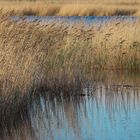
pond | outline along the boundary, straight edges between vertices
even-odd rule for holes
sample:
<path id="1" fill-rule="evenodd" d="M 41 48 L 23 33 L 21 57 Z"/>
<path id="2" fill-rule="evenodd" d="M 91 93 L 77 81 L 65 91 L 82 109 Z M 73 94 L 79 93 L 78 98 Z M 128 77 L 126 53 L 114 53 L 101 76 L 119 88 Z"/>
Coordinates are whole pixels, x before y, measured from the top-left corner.
<path id="1" fill-rule="evenodd" d="M 37 97 L 33 98 L 28 106 L 28 112 L 26 117 L 22 116 L 22 118 L 20 121 L 16 120 L 7 127 L 0 128 L 0 135 L 1 139 L 8 140 L 59 140 L 139 140 L 140 136 L 140 73 L 136 74 L 128 73 L 127 74 L 121 73 L 112 73 L 105 74 L 99 73 L 98 77 L 93 74 L 94 80 L 86 81 L 86 84 L 77 92 L 80 94 L 73 94 L 65 96 L 61 93 L 54 96 L 54 93 L 47 91 L 40 92 Z"/>

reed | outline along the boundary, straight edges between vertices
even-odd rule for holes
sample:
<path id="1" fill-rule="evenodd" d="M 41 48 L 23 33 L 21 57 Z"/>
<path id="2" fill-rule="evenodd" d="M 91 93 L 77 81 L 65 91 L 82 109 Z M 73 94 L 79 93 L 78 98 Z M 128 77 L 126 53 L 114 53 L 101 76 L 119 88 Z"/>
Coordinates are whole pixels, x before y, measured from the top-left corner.
<path id="1" fill-rule="evenodd" d="M 11 21 L 8 14 L 0 16 L 0 86 L 0 100 L 2 103 L 4 99 L 14 101 L 16 96 L 19 100 L 32 93 L 35 94 L 36 90 L 43 89 L 65 89 L 69 90 L 71 87 L 76 86 L 80 87 L 85 79 L 91 75 L 94 70 L 98 70 L 100 69 L 104 70 L 139 71 L 140 69 L 140 21 L 138 20 L 134 22 L 121 21 L 117 21 L 113 20 L 101 26 L 95 25 L 88 27 L 83 24 L 79 23 L 72 26 L 56 22 L 43 25 L 37 21 L 29 23 L 24 18 L 21 22 Z"/>

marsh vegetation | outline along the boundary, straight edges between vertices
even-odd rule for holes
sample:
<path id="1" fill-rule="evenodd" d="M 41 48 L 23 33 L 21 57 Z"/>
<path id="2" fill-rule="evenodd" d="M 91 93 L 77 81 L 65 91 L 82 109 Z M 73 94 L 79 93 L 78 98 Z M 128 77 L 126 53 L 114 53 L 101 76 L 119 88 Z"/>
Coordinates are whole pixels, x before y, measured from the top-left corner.
<path id="1" fill-rule="evenodd" d="M 27 15 L 46 16 L 54 15 L 61 16 L 105 16 L 124 15 L 129 15 L 140 16 L 140 4 L 139 0 L 131 0 L 127 1 L 121 0 L 87 0 L 89 1 L 83 0 L 75 0 L 77 1 L 69 0 L 60 0 L 62 1 L 54 0 L 37 0 L 33 1 L 29 0 L 23 0 L 19 1 L 11 0 L 6 0 L 8 1 L 1 0 L 0 3 L 0 9 L 2 9 L 6 12 L 14 11 L 14 15 Z"/>
<path id="2" fill-rule="evenodd" d="M 12 91 L 17 93 L 20 92 L 21 97 L 26 93 L 35 88 L 45 87 L 54 89 L 57 84 L 61 87 L 69 87 L 76 84 L 76 82 L 80 82 L 84 76 L 90 74 L 96 69 L 108 70 L 135 71 L 140 71 L 140 36 L 139 38 L 140 31 L 139 20 L 132 22 L 113 20 L 108 23 L 104 24 L 103 26 L 95 25 L 88 27 L 81 23 L 78 23 L 71 26 L 65 24 L 61 24 L 57 22 L 45 24 L 46 25 L 39 24 L 39 21 L 29 22 L 22 19 L 22 21 L 14 21 L 9 19 L 9 13 L 7 16 L 6 14 L 1 16 L 0 21 L 0 79 L 1 83 L 0 87 L 1 91 L 1 94 L 10 97 Z"/>
<path id="3" fill-rule="evenodd" d="M 6 2 L 0 1 L 0 5 L 1 9 L 0 13 L 0 138 L 7 140 L 11 138 L 26 139 L 43 139 L 48 136 L 40 133 L 47 129 L 50 138 L 57 139 L 59 131 L 53 132 L 51 121 L 56 125 L 63 122 L 59 119 L 64 117 L 67 121 L 64 121 L 72 127 L 72 134 L 75 138 L 74 132 L 76 132 L 76 139 L 83 132 L 79 128 L 78 120 L 75 120 L 76 116 L 79 119 L 78 113 L 82 113 L 81 109 L 85 107 L 84 113 L 82 121 L 89 121 L 85 116 L 93 117 L 90 110 L 87 112 L 86 110 L 91 109 L 98 114 L 103 109 L 108 120 L 110 126 L 115 111 L 122 111 L 122 116 L 129 117 L 128 122 L 123 120 L 125 118 L 118 117 L 131 127 L 131 119 L 140 122 L 138 118 L 139 114 L 139 108 L 140 72 L 140 18 L 130 21 L 129 20 L 113 19 L 103 24 L 90 24 L 90 26 L 85 25 L 82 20 L 71 25 L 56 21 L 43 23 L 38 19 L 30 21 L 23 16 L 17 20 L 13 20 L 12 15 L 63 15 L 67 16 L 76 15 L 81 16 L 98 15 L 139 15 L 139 3 L 135 2 L 132 9 L 132 1 L 121 3 L 112 3 L 108 4 L 104 1 L 105 6 L 103 7 L 100 2 L 94 1 L 92 5 L 78 3 L 74 6 L 66 2 L 61 5 L 56 2 L 52 3 L 44 1 L 30 1 L 14 2 L 8 1 Z M 42 128 L 42 123 L 45 123 L 45 129 L 37 129 L 38 125 Z M 136 117 L 130 116 L 127 113 L 133 114 L 133 112 L 137 111 Z M 62 123 L 58 130 L 66 129 Z M 75 113 L 73 106 L 77 107 L 78 111 Z M 61 135 L 66 138 L 69 127 L 67 132 Z M 88 134 L 92 139 L 97 135 L 92 135 Z M 121 123 L 120 128 L 126 132 Z M 129 136 L 137 139 L 139 134 L 135 133 L 137 137 Z M 130 133 L 134 135 L 133 130 L 129 129 Z M 44 121 L 39 120 L 40 114 Z M 87 127 L 80 126 L 84 131 Z M 122 138 L 130 139 L 126 135 Z M 86 97 L 86 102 L 83 103 L 84 97 Z M 97 131 L 99 134 L 98 127 L 95 127 Z M 139 128 L 138 125 L 136 131 L 138 132 Z M 108 109 L 107 113 L 104 107 Z M 97 136 L 96 139 L 102 139 Z M 26 131 L 27 127 L 30 131 Z M 93 97 L 93 100 L 88 101 Z M 70 105 L 67 107 L 67 102 Z M 104 130 L 105 127 L 101 125 Z"/>

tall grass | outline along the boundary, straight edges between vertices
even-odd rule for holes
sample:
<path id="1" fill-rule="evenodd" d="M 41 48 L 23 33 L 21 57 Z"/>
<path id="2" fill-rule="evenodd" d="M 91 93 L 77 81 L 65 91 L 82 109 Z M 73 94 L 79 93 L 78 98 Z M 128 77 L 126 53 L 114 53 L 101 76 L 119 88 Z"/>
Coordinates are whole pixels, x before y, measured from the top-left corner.
<path id="1" fill-rule="evenodd" d="M 0 90 L 1 90 L 0 94 L 3 96 L 10 97 L 13 90 L 16 93 L 20 92 L 21 97 L 30 92 L 34 90 L 34 86 L 37 89 L 41 87 L 53 88 L 57 86 L 64 87 L 72 86 L 81 82 L 86 75 L 92 73 L 94 69 L 111 70 L 126 70 L 131 71 L 136 70 L 140 70 L 140 21 L 131 22 L 123 21 L 112 21 L 102 26 L 94 25 L 89 28 L 80 23 L 72 26 L 69 26 L 64 24 L 60 24 L 56 22 L 50 24 L 44 25 L 40 25 L 37 21 L 32 23 L 25 21 L 19 22 L 11 21 L 8 16 L 5 15 L 0 17 L 0 82 Z"/>
<path id="2" fill-rule="evenodd" d="M 81 16 L 104 16 L 123 15 L 129 15 L 140 16 L 140 5 L 139 1 L 134 2 L 134 1 L 131 0 L 127 2 L 128 1 L 122 1 L 124 2 L 119 1 L 115 1 L 115 2 L 107 0 L 108 1 L 102 1 L 104 0 L 99 1 L 95 0 L 96 1 L 89 1 L 85 3 L 81 2 L 83 1 L 78 2 L 66 1 L 49 1 L 51 2 L 43 0 L 41 1 L 0 1 L 0 9 L 2 9 L 6 12 L 13 11 L 14 9 L 16 15 L 36 15 L 45 16 L 50 15 L 69 16 L 76 16 L 74 15 Z"/>

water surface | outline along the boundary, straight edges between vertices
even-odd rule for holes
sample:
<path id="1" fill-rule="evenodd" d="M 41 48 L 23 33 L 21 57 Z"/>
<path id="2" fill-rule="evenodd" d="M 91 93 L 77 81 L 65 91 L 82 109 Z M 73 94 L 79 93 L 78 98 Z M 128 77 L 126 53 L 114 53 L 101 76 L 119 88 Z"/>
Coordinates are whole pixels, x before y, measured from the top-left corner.
<path id="1" fill-rule="evenodd" d="M 39 21 L 42 24 L 46 24 L 54 22 L 66 24 L 73 24 L 71 25 L 78 23 L 84 23 L 84 24 L 89 26 L 90 25 L 97 24 L 97 23 L 102 25 L 103 24 L 104 24 L 113 20 L 123 21 L 134 22 L 137 20 L 139 20 L 139 17 L 131 16 L 15 16 L 11 18 L 17 21 L 22 21 L 23 19 L 30 22 L 35 22 Z"/>
<path id="2" fill-rule="evenodd" d="M 140 75 L 126 74 L 128 75 L 116 73 L 112 75 L 109 73 L 108 75 L 100 73 L 100 76 L 91 81 L 87 81 L 85 85 L 79 90 L 77 94 L 73 94 L 65 96 L 61 93 L 54 96 L 54 93 L 47 91 L 40 92 L 38 96 L 33 98 L 30 102 L 28 109 L 27 117 L 22 120 L 18 122 L 15 121 L 16 126 L 8 127 L 2 133 L 3 128 L 1 128 L 1 133 L 0 132 L 1 139 L 8 140 L 58 140 L 140 140 L 140 82 Z"/>

